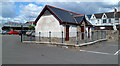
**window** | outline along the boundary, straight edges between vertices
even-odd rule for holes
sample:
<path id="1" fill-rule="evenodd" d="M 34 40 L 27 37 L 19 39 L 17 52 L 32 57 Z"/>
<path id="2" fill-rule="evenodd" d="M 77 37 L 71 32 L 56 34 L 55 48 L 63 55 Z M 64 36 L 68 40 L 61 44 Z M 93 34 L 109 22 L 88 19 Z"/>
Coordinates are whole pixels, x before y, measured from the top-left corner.
<path id="1" fill-rule="evenodd" d="M 107 20 L 105 19 L 103 19 L 103 23 L 106 23 Z"/>
<path id="2" fill-rule="evenodd" d="M 99 18 L 97 23 L 99 24 L 100 21 Z"/>
<path id="3" fill-rule="evenodd" d="M 119 19 L 117 17 L 115 20 L 115 23 L 119 23 Z"/>
<path id="4" fill-rule="evenodd" d="M 111 23 L 111 19 L 109 19 L 109 23 Z"/>

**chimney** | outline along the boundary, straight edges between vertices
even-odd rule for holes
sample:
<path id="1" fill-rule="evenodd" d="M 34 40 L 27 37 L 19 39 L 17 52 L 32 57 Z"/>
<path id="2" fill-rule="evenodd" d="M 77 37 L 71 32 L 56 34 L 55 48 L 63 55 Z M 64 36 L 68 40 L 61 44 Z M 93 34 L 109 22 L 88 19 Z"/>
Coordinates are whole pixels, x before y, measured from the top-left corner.
<path id="1" fill-rule="evenodd" d="M 117 9 L 115 7 L 114 12 L 117 12 Z"/>

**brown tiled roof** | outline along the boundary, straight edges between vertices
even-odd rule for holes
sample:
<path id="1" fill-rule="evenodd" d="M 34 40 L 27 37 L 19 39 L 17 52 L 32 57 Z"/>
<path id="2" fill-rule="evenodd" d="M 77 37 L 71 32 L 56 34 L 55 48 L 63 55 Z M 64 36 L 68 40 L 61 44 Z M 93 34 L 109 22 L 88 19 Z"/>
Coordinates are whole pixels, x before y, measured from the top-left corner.
<path id="1" fill-rule="evenodd" d="M 107 18 L 114 18 L 114 12 L 113 12 L 104 13 L 107 15 Z"/>
<path id="2" fill-rule="evenodd" d="M 100 14 L 94 14 L 96 18 L 102 18 L 103 13 L 98 13 Z"/>
<path id="3" fill-rule="evenodd" d="M 114 18 L 114 13 L 116 12 L 107 12 L 105 13 L 107 17 L 108 18 Z M 103 13 L 97 13 L 99 14 L 94 14 L 96 18 L 102 18 Z M 116 13 L 115 18 L 120 18 L 120 11 Z"/>
<path id="4" fill-rule="evenodd" d="M 109 13 L 104 13 L 106 14 L 108 18 L 114 18 L 114 13 L 116 12 L 107 12 Z M 115 14 L 115 18 L 120 18 L 120 11 L 119 11 Z"/>
<path id="5" fill-rule="evenodd" d="M 120 10 L 118 13 L 117 11 L 116 18 L 120 18 Z"/>

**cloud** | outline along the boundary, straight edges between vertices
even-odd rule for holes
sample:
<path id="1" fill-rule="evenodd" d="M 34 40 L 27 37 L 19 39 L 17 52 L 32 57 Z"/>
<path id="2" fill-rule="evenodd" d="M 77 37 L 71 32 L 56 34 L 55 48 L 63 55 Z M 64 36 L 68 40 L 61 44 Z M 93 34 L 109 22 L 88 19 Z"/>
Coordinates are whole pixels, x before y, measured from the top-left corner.
<path id="1" fill-rule="evenodd" d="M 95 13 L 108 12 L 113 11 L 113 8 L 117 6 L 119 4 L 111 4 L 111 2 L 49 2 L 44 4 L 47 4 L 58 7 L 69 10 L 82 14 L 91 14 Z"/>
<path id="2" fill-rule="evenodd" d="M 50 5 L 61 8 L 72 11 L 82 14 L 89 14 L 98 13 L 105 12 L 109 12 L 113 11 L 113 8 L 118 6 L 118 0 L 114 0 L 113 2 L 113 0 L 109 0 L 109 2 L 104 2 L 105 1 L 107 0 L 102 0 L 103 2 L 98 2 L 100 1 L 92 0 L 95 2 L 90 2 L 86 1 L 88 2 L 83 2 L 83 0 L 77 1 L 79 0 L 72 2 L 63 2 L 63 0 L 60 1 L 62 2 L 37 2 L 37 0 L 33 3 L 34 2 L 26 2 L 29 4 L 19 4 L 19 8 L 21 8 L 18 10 L 20 10 L 18 15 L 16 15 L 16 11 L 15 8 L 18 8 L 18 6 L 16 6 L 15 2 L 3 2 L 1 7 L 0 5 L 0 9 L 2 10 L 2 15 L 1 14 L 0 16 L 2 16 L 2 20 L 5 22 L 6 18 L 10 18 L 7 20 L 15 22 L 23 22 L 30 21 L 34 21 L 41 11 L 45 5 Z M 72 1 L 74 0 L 70 0 L 68 1 Z M 41 3 L 42 5 L 42 6 L 40 5 Z M 52 0 L 55 1 L 57 0 Z"/>
<path id="3" fill-rule="evenodd" d="M 115 3 L 116 1 L 120 1 L 118 0 L 3 0 L 3 2 L 111 2 Z"/>
<path id="4" fill-rule="evenodd" d="M 2 14 L 0 14 L 0 16 L 5 17 L 15 17 L 16 16 L 15 7 L 15 3 L 13 2 L 2 2 L 2 6 L 0 8 L 2 12 Z"/>
<path id="5" fill-rule="evenodd" d="M 37 17 L 41 10 L 42 10 L 43 6 L 39 6 L 35 4 L 29 3 L 31 4 L 25 5 L 21 5 L 20 8 L 21 8 L 20 13 L 20 17 L 21 15 L 24 19 L 28 20 L 32 20 Z"/>

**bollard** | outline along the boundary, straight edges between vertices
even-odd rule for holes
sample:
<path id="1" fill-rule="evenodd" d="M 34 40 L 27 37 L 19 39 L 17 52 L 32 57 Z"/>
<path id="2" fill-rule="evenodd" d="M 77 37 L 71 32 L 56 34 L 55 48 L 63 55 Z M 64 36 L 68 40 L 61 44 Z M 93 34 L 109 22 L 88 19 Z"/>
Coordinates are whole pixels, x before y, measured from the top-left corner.
<path id="1" fill-rule="evenodd" d="M 40 38 L 41 32 L 39 32 L 39 41 L 41 41 L 41 36 Z"/>
<path id="2" fill-rule="evenodd" d="M 78 32 L 75 34 L 77 34 L 76 37 L 76 43 L 78 46 Z"/>
<path id="3" fill-rule="evenodd" d="M 63 30 L 62 32 L 62 44 L 63 42 Z"/>
<path id="4" fill-rule="evenodd" d="M 51 31 L 49 31 L 49 42 L 51 42 Z"/>
<path id="5" fill-rule="evenodd" d="M 23 39 L 22 40 L 23 37 L 21 32 L 21 43 Z"/>
<path id="6" fill-rule="evenodd" d="M 94 41 L 94 32 L 92 30 L 92 41 Z"/>

